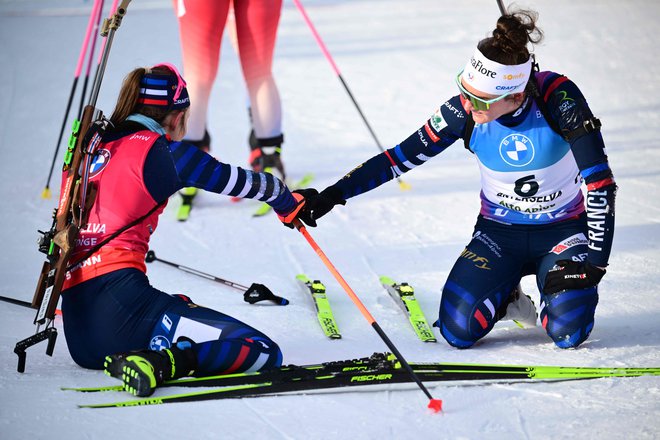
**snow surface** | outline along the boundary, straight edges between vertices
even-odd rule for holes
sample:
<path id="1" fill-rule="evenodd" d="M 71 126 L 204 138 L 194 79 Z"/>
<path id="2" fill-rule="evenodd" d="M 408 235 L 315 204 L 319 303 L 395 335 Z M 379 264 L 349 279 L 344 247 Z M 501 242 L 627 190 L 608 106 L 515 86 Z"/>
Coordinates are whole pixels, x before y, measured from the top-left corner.
<path id="1" fill-rule="evenodd" d="M 658 142 L 660 78 L 656 56 L 660 40 L 654 26 L 660 16 L 658 0 L 530 1 L 520 4 L 537 9 L 547 40 L 535 50 L 542 67 L 568 74 L 582 89 L 600 120 L 618 185 L 617 228 L 610 268 L 602 283 L 596 325 L 590 339 L 577 350 L 556 349 L 542 329 L 523 330 L 503 322 L 471 350 L 458 351 L 441 342 L 429 345 L 418 341 L 400 311 L 377 282 L 380 274 L 411 282 L 430 322 L 436 318 L 441 288 L 455 259 L 469 239 L 478 209 L 479 176 L 472 158 L 459 143 L 425 166 L 402 177 L 413 189 L 404 193 L 394 182 L 352 201 L 322 220 L 320 228 L 309 230 L 409 362 L 429 361 L 592 366 L 660 366 L 657 294 L 660 248 L 660 152 Z M 15 343 L 34 332 L 32 311 L 0 301 L 0 439 L 178 438 L 359 439 L 451 438 L 455 439 L 660 438 L 660 378 L 645 378 L 462 387 L 427 383 L 433 395 L 444 400 L 444 413 L 432 416 L 426 409 L 427 400 L 418 388 L 263 398 L 99 410 L 81 410 L 75 405 L 130 397 L 126 395 L 82 395 L 59 390 L 60 386 L 89 386 L 115 383 L 101 373 L 78 368 L 69 357 L 59 320 L 60 337 L 52 359 L 44 354 L 45 342 L 28 350 L 26 373 L 16 373 Z M 232 204 L 227 198 L 202 193 L 188 223 L 175 222 L 176 199 L 166 210 L 151 245 L 160 257 L 242 283 L 261 282 L 292 302 L 286 307 L 246 304 L 236 291 L 155 262 L 148 267 L 152 284 L 172 293 L 186 292 L 201 304 L 222 310 L 263 330 L 282 346 L 286 363 L 302 364 L 364 356 L 387 349 L 298 232 L 283 228 L 273 215 L 253 220 L 254 201 Z M 77 0 L 1 0 L 0 5 L 0 125 L 1 224 L 0 295 L 30 301 L 43 258 L 36 248 L 37 229 L 48 229 L 56 199 L 41 200 L 91 3 Z M 493 26 L 499 13 L 494 1 L 306 0 L 306 9 L 383 145 L 392 146 L 416 130 L 437 107 L 456 92 L 452 79 L 476 44 Z M 313 171 L 320 189 L 379 151 L 292 2 L 285 1 L 276 53 L 275 72 L 284 104 L 285 161 L 292 178 Z M 133 1 L 115 39 L 97 106 L 111 112 L 121 79 L 133 67 L 167 61 L 180 65 L 177 25 L 169 0 Z M 212 96 L 209 118 L 214 153 L 224 161 L 246 164 L 248 123 L 240 67 L 228 41 L 224 42 L 220 73 Z M 325 281 L 343 339 L 330 341 L 321 333 L 311 304 L 293 280 L 299 271 Z M 532 279 L 523 279 L 523 288 L 538 299 Z"/>

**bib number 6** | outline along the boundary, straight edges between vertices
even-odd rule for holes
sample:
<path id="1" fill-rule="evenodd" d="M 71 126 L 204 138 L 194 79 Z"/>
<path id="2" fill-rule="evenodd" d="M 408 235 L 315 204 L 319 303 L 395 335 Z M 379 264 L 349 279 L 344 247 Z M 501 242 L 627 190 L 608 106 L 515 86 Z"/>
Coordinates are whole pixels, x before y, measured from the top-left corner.
<path id="1" fill-rule="evenodd" d="M 530 175 L 518 179 L 515 183 L 514 192 L 518 195 L 522 197 L 532 197 L 538 192 L 539 188 L 539 184 L 534 180 L 535 176 L 534 175 Z"/>

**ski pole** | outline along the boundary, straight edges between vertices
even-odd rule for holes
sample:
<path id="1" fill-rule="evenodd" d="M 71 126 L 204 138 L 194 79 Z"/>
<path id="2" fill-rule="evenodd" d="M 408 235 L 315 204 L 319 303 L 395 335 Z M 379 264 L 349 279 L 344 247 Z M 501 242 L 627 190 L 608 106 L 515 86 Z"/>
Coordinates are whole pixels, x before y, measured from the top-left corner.
<path id="1" fill-rule="evenodd" d="M 506 7 L 504 6 L 503 1 L 504 0 L 496 0 L 500 11 L 501 15 L 507 15 Z"/>
<path id="2" fill-rule="evenodd" d="M 32 306 L 30 302 L 9 297 L 4 296 L 0 296 L 0 301 L 3 301 L 12 304 L 22 306 L 28 308 L 32 308 Z M 61 315 L 61 311 L 58 309 L 55 310 L 56 314 Z"/>
<path id="3" fill-rule="evenodd" d="M 95 25 L 93 31 L 93 37 L 90 50 L 85 74 L 85 78 L 83 84 L 78 112 L 79 118 L 81 118 L 82 113 L 84 106 L 90 75 L 93 58 L 93 54 L 95 53 L 95 49 L 101 21 L 103 5 L 104 5 L 104 0 L 100 0 L 100 5 L 99 7 Z M 102 47 L 99 56 L 103 51 Z M 114 13 L 114 9 L 113 11 L 110 13 Z"/>
<path id="4" fill-rule="evenodd" d="M 385 152 L 375 133 L 366 118 L 344 79 L 332 57 L 306 12 L 300 0 L 292 0 L 302 15 L 304 20 L 312 33 L 322 52 L 340 81 L 353 103 L 366 126 L 381 152 Z M 410 189 L 410 185 L 406 183 L 399 177 L 397 177 L 401 190 L 406 190 Z"/>
<path id="5" fill-rule="evenodd" d="M 42 198 L 47 199 L 51 199 L 51 193 L 49 185 L 57 158 L 59 149 L 74 96 L 85 56 L 91 36 L 93 27 L 98 15 L 101 15 L 101 10 L 102 0 L 95 0 L 90 15 L 85 35 L 80 52 L 69 97 L 57 142 L 55 151 L 50 168 L 45 187 L 42 192 Z"/>
<path id="6" fill-rule="evenodd" d="M 433 398 L 433 397 L 421 381 L 410 365 L 405 359 L 394 344 L 384 332 L 377 322 L 351 288 L 308 232 L 305 227 L 299 219 L 294 219 L 293 224 L 296 228 L 304 237 L 320 258 L 331 273 L 343 288 L 364 317 L 371 325 L 383 341 L 391 351 L 413 380 L 429 399 L 428 407 L 434 412 L 439 412 L 442 408 L 442 400 Z"/>
<path id="7" fill-rule="evenodd" d="M 98 80 L 98 77 L 101 73 L 100 69 L 102 61 L 103 54 L 105 49 L 106 41 L 104 38 L 101 43 L 97 65 L 96 71 L 94 77 L 93 84 Z M 119 0 L 113 0 L 110 10 L 109 15 L 110 18 L 114 15 L 116 10 L 118 6 Z"/>
<path id="8" fill-rule="evenodd" d="M 285 305 L 290 304 L 288 300 L 282 297 L 276 295 L 264 285 L 255 283 L 248 287 L 242 285 L 231 281 L 226 280 L 210 274 L 202 272 L 198 270 L 165 260 L 157 257 L 154 251 L 150 250 L 146 253 L 145 261 L 148 263 L 158 261 L 181 270 L 192 274 L 201 277 L 223 284 L 227 286 L 244 292 L 244 301 L 253 304 L 265 300 L 269 300 L 279 305 Z"/>
<path id="9" fill-rule="evenodd" d="M 31 304 L 30 302 L 17 299 L 9 297 L 1 296 L 0 295 L 0 300 L 6 302 L 13 304 L 18 305 L 25 307 L 31 308 Z"/>

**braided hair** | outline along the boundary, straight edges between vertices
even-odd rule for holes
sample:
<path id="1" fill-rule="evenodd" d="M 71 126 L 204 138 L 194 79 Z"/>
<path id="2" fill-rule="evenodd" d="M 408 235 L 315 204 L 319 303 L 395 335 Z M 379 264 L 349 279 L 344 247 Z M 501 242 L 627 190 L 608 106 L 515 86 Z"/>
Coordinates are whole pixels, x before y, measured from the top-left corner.
<path id="1" fill-rule="evenodd" d="M 536 44 L 542 41 L 544 32 L 535 25 L 539 14 L 530 10 L 518 10 L 502 16 L 498 19 L 496 27 L 492 32 L 492 36 L 481 40 L 478 44 L 478 49 L 489 59 L 505 65 L 515 65 L 523 63 L 529 59 L 530 53 L 527 47 L 528 43 Z"/>

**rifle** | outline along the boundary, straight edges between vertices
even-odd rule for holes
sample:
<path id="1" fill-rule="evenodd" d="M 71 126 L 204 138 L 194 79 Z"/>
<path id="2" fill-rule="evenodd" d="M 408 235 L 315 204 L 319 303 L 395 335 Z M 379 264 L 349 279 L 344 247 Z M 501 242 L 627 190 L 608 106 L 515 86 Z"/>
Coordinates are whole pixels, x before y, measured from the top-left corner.
<path id="1" fill-rule="evenodd" d="M 31 305 L 37 312 L 34 322 L 36 329 L 35 334 L 18 342 L 13 350 L 18 356 L 18 372 L 25 372 L 26 349 L 44 340 L 48 340 L 46 354 L 52 356 L 57 336 L 57 331 L 54 326 L 55 314 L 66 272 L 81 262 L 69 263 L 80 230 L 86 227 L 89 211 L 95 199 L 96 189 L 89 181 L 89 169 L 105 131 L 110 122 L 104 117 L 102 111 L 95 107 L 113 38 L 122 21 L 131 0 L 122 0 L 115 13 L 104 20 L 100 35 L 107 39 L 88 103 L 85 107 L 80 121 L 74 121 L 64 158 L 63 172 L 63 181 L 58 206 L 54 209 L 51 228 L 47 231 L 38 231 L 41 235 L 38 241 L 39 251 L 46 254 L 46 260 L 43 264 Z"/>

